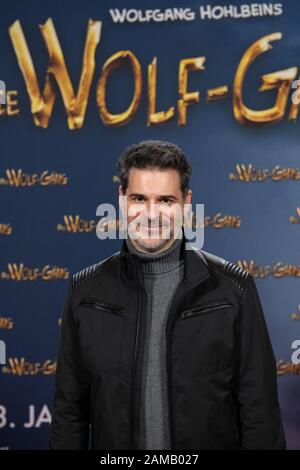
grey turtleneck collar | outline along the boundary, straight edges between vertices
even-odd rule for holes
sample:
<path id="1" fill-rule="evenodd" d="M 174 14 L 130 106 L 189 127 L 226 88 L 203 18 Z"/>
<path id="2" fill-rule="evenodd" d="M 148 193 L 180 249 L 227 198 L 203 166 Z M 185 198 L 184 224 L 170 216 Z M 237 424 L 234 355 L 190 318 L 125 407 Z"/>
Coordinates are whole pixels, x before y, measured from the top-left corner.
<path id="1" fill-rule="evenodd" d="M 183 264 L 183 260 L 181 257 L 181 247 L 183 242 L 183 238 L 176 238 L 172 244 L 166 249 L 159 253 L 146 253 L 139 250 L 133 245 L 132 241 L 128 235 L 125 239 L 129 252 L 137 255 L 141 259 L 143 268 L 143 274 L 153 275 L 165 273 L 171 271 L 176 268 Z"/>

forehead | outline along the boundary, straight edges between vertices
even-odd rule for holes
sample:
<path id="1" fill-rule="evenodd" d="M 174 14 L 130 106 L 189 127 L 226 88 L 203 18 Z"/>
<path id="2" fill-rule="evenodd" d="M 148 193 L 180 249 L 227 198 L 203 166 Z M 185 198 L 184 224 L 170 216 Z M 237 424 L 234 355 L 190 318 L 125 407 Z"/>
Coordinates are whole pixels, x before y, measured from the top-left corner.
<path id="1" fill-rule="evenodd" d="M 132 168 L 129 170 L 128 185 L 128 190 L 137 192 L 141 192 L 145 193 L 149 192 L 162 193 L 166 191 L 171 192 L 169 191 L 176 192 L 180 191 L 180 176 L 178 171 L 170 168 L 161 170 L 159 169 L 142 169 Z"/>

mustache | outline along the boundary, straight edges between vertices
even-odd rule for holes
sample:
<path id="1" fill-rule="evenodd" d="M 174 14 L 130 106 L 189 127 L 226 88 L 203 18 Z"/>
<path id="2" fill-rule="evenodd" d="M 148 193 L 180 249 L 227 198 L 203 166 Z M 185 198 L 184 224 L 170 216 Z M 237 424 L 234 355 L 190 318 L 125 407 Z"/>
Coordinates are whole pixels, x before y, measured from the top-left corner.
<path id="1" fill-rule="evenodd" d="M 137 224 L 138 224 L 142 227 L 147 227 L 151 228 L 160 227 L 165 227 L 169 226 L 169 223 L 153 223 L 143 222 L 145 223 L 138 221 Z"/>
<path id="2" fill-rule="evenodd" d="M 149 220 L 148 217 L 138 217 L 134 219 L 135 223 L 137 223 L 143 226 L 155 227 L 162 226 L 169 226 L 171 221 L 158 219 L 153 219 Z"/>

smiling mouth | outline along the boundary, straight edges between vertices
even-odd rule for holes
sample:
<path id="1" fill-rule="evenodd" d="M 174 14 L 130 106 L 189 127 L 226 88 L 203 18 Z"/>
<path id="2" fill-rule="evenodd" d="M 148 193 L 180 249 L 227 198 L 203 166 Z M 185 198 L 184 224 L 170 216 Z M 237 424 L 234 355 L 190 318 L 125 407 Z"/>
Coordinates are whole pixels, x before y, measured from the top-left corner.
<path id="1" fill-rule="evenodd" d="M 157 226 L 153 225 L 149 226 L 150 225 L 141 225 L 141 227 L 146 228 L 159 228 L 163 226 L 161 225 Z"/>

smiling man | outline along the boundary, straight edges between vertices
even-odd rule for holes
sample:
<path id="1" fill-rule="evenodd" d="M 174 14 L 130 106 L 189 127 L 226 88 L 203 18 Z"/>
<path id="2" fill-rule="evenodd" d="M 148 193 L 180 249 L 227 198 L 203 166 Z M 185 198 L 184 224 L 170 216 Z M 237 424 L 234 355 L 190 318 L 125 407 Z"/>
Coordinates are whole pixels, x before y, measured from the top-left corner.
<path id="1" fill-rule="evenodd" d="M 143 169 L 133 168 L 130 172 L 130 181 L 126 193 L 126 200 L 128 211 L 126 215 L 129 226 L 131 225 L 132 233 L 135 236 L 133 244 L 138 250 L 148 253 L 157 253 L 165 250 L 173 244 L 174 239 L 178 237 L 181 227 L 177 223 L 182 217 L 183 204 L 189 204 L 191 200 L 191 190 L 185 191 L 181 189 L 180 174 L 174 169 L 168 168 L 163 171 L 157 171 L 157 169 Z M 120 184 L 119 189 L 119 195 L 123 196 L 124 189 Z M 128 234 L 131 235 L 130 228 Z M 127 240 L 131 240 L 130 236 Z"/>
<path id="2" fill-rule="evenodd" d="M 197 249 L 187 242 L 183 225 L 184 204 L 191 203 L 192 192 L 189 186 L 191 166 L 184 152 L 175 143 L 147 140 L 127 147 L 118 160 L 119 188 L 119 204 L 126 223 L 127 236 L 123 241 L 121 250 L 73 275 L 65 301 L 58 358 L 54 406 L 51 426 L 50 449 L 87 449 L 91 438 L 91 449 L 177 449 L 194 450 L 285 449 L 286 445 L 277 392 L 276 362 L 256 286 L 252 275 L 231 262 L 209 252 Z"/>

